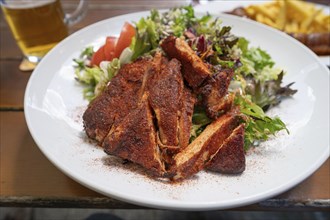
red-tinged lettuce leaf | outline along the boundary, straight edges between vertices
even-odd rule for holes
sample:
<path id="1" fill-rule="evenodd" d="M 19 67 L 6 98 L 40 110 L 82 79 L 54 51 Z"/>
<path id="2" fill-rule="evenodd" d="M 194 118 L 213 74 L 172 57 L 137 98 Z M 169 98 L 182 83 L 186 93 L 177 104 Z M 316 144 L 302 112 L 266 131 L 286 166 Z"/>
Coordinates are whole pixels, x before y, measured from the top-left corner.
<path id="1" fill-rule="evenodd" d="M 245 89 L 246 94 L 250 95 L 251 97 L 251 101 L 258 105 L 259 106 L 265 111 L 271 107 L 279 104 L 283 98 L 289 97 L 293 95 L 298 91 L 290 88 L 293 84 L 294 83 L 291 83 L 283 87 L 281 85 L 284 73 L 283 74 L 283 70 L 278 76 L 279 77 L 275 80 L 270 80 L 263 82 L 259 81 L 254 78 L 250 77 L 246 77 L 246 83 L 247 85 Z"/>

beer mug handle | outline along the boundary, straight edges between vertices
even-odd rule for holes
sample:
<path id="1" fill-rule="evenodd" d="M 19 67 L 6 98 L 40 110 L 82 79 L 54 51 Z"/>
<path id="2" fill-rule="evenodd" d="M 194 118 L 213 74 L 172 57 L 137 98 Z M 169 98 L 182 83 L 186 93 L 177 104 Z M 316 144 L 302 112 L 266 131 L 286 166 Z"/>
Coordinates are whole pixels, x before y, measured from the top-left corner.
<path id="1" fill-rule="evenodd" d="M 71 26 L 79 22 L 85 15 L 87 11 L 88 7 L 88 0 L 80 0 L 79 4 L 75 11 L 69 14 L 65 14 L 64 22 L 69 26 Z"/>

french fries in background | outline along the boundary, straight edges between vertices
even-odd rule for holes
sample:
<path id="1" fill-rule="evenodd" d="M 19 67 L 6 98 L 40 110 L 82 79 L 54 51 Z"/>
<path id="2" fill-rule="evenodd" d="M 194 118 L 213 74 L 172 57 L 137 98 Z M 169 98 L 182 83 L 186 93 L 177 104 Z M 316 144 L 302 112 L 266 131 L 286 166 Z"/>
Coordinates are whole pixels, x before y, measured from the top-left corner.
<path id="1" fill-rule="evenodd" d="M 323 10 L 312 3 L 306 2 L 302 0 L 273 0 L 275 1 L 258 4 L 252 4 L 246 7 L 239 7 L 228 13 L 240 16 L 244 16 L 278 29 L 287 33 L 304 44 L 319 56 L 330 55 L 330 15 L 325 13 Z"/>
<path id="2" fill-rule="evenodd" d="M 245 10 L 248 16 L 249 17 L 257 21 L 268 25 L 288 33 L 303 33 L 307 34 L 312 33 L 326 33 L 330 32 L 330 15 L 325 14 L 322 9 L 317 8 L 314 4 L 302 1 L 303 0 L 276 0 L 269 3 L 251 5 L 245 8 Z"/>

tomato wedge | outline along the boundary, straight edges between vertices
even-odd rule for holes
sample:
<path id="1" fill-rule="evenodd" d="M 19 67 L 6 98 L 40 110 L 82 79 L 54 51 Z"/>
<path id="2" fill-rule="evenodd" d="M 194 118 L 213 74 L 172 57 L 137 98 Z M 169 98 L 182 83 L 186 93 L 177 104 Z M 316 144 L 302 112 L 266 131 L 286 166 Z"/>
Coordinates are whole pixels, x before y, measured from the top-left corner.
<path id="1" fill-rule="evenodd" d="M 116 44 L 115 52 L 114 53 L 114 57 L 119 58 L 119 57 L 121 53 L 125 48 L 130 46 L 132 40 L 135 35 L 135 28 L 130 23 L 126 22 L 125 23 L 121 31 L 120 35 Z"/>
<path id="2" fill-rule="evenodd" d="M 99 66 L 100 62 L 106 60 L 105 52 L 104 51 L 105 45 L 101 46 L 93 55 L 91 61 L 91 65 L 93 66 L 95 65 Z"/>
<path id="3" fill-rule="evenodd" d="M 117 39 L 116 37 L 111 36 L 106 38 L 106 42 L 105 44 L 104 51 L 106 59 L 106 60 L 111 61 L 114 57 L 115 48 Z"/>
<path id="4" fill-rule="evenodd" d="M 97 50 L 93 55 L 91 60 L 91 64 L 92 66 L 96 65 L 99 66 L 100 62 L 105 61 L 111 61 L 114 57 L 115 46 L 116 44 L 117 38 L 111 36 L 106 38 L 106 43 Z"/>
<path id="5" fill-rule="evenodd" d="M 117 38 L 112 36 L 108 36 L 104 45 L 97 50 L 93 55 L 91 60 L 91 64 L 92 66 L 96 65 L 99 66 L 100 62 L 105 61 L 110 61 L 114 58 L 119 58 L 120 55 L 124 49 L 130 45 L 132 40 L 135 35 L 135 29 L 130 23 L 126 22 L 123 27 L 121 31 L 120 35 L 118 39 Z"/>

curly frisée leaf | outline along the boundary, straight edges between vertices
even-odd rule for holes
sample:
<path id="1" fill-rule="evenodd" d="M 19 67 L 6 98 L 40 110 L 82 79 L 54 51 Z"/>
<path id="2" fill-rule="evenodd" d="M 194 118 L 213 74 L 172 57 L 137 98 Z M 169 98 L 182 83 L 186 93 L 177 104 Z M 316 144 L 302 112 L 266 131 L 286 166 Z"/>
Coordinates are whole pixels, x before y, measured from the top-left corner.
<path id="1" fill-rule="evenodd" d="M 282 130 L 286 130 L 289 135 L 289 132 L 286 126 L 280 118 L 278 117 L 271 118 L 267 116 L 263 119 L 251 119 L 251 118 L 246 121 L 246 124 L 244 140 L 244 150 L 248 150 L 250 146 L 255 145 L 260 141 L 264 141 L 268 139 L 270 135 L 275 135 L 278 131 Z"/>
<path id="2" fill-rule="evenodd" d="M 254 144 L 258 141 L 264 141 L 268 139 L 270 135 L 275 135 L 275 133 L 282 130 L 286 130 L 288 134 L 289 132 L 284 122 L 278 117 L 271 118 L 265 114 L 261 107 L 260 107 L 254 103 L 246 96 L 245 97 L 237 95 L 235 99 L 235 104 L 240 106 L 240 109 L 243 114 L 246 115 L 245 122 L 246 124 L 244 140 L 244 146 L 245 150 L 248 150 L 250 146 Z"/>

